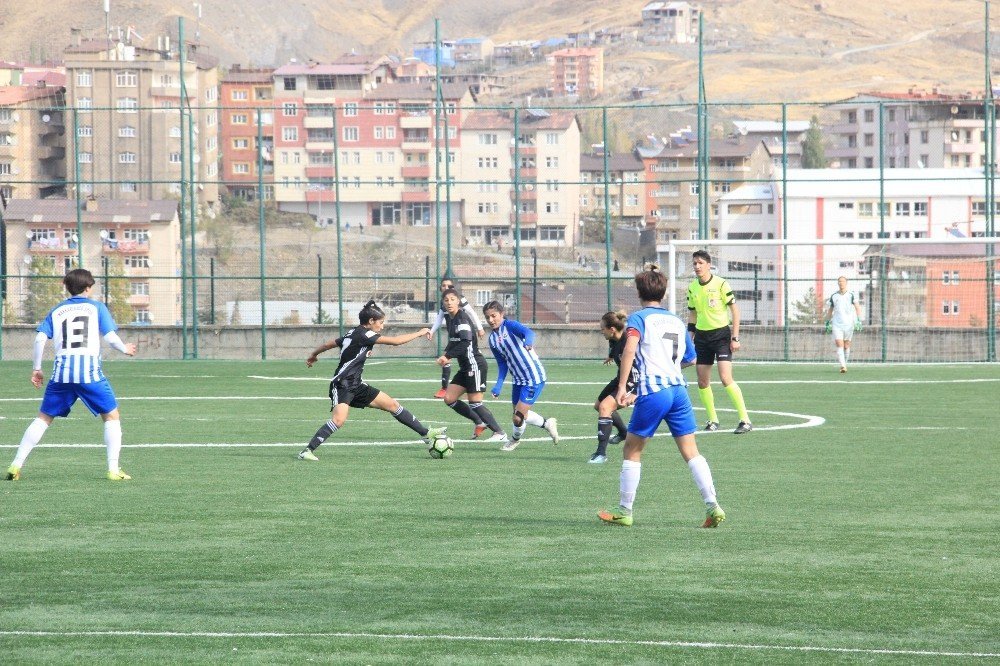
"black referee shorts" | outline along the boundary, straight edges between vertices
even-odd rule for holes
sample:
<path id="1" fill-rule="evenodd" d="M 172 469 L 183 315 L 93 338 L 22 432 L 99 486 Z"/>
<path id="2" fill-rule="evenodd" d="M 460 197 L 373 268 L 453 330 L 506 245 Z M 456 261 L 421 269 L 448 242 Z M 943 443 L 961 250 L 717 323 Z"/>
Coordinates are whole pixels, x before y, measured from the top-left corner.
<path id="1" fill-rule="evenodd" d="M 695 331 L 694 341 L 697 358 L 696 365 L 713 365 L 716 360 L 732 362 L 731 337 L 731 328 L 727 326 L 722 328 L 704 331 L 699 329 Z"/>

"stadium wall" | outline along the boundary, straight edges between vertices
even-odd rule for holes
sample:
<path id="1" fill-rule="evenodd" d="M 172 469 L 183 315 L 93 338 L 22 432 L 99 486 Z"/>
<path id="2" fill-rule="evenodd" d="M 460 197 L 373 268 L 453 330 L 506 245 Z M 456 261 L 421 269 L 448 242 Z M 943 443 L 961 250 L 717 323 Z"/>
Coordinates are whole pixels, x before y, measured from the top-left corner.
<path id="1" fill-rule="evenodd" d="M 851 359 L 855 362 L 972 362 L 987 361 L 983 330 L 963 328 L 896 328 L 887 330 L 867 329 L 854 335 Z M 830 335 L 820 326 L 791 327 L 787 333 L 779 327 L 741 326 L 742 347 L 738 359 L 749 361 L 834 361 L 834 346 Z M 537 347 L 543 359 L 604 359 L 608 345 L 595 326 L 537 324 L 532 327 L 539 336 Z M 255 360 L 261 358 L 261 331 L 259 326 L 199 326 L 197 359 Z M 302 360 L 321 343 L 337 336 L 336 326 L 268 326 L 266 336 L 266 357 L 271 360 Z M 122 327 L 119 334 L 127 342 L 134 342 L 138 345 L 137 359 L 181 359 L 184 355 L 181 329 L 173 327 Z M 33 326 L 8 326 L 2 330 L 2 359 L 30 361 L 35 331 Z M 380 357 L 433 357 L 446 344 L 441 336 L 441 347 L 436 342 L 418 341 L 399 347 L 380 345 L 376 353 Z M 413 327 L 386 328 L 384 334 L 391 335 L 412 331 Z M 492 363 L 486 340 L 480 340 L 480 349 Z M 46 350 L 46 364 L 52 357 L 51 344 Z M 106 358 L 115 358 L 117 353 L 105 353 Z M 327 352 L 330 359 L 336 352 Z"/>

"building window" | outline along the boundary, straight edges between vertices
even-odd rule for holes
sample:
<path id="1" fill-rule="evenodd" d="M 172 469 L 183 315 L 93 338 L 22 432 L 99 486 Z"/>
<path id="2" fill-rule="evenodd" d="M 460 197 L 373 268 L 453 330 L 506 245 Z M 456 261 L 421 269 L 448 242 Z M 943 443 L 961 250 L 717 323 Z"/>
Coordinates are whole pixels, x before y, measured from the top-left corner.
<path id="1" fill-rule="evenodd" d="M 565 227 L 541 226 L 538 228 L 539 236 L 539 240 L 557 241 L 561 241 L 565 240 Z"/>
<path id="2" fill-rule="evenodd" d="M 249 92 L 245 89 L 231 89 L 231 100 L 236 101 L 247 101 L 249 97 Z"/>
<path id="3" fill-rule="evenodd" d="M 234 138 L 232 142 L 233 148 L 238 150 L 243 149 L 249 149 L 249 142 L 248 138 Z"/>
<path id="4" fill-rule="evenodd" d="M 559 202 L 545 202 L 545 213 L 559 213 Z"/>
<path id="5" fill-rule="evenodd" d="M 82 125 L 78 127 L 78 137 L 89 137 L 93 136 L 93 130 L 92 126 L 86 125 Z"/>
<path id="6" fill-rule="evenodd" d="M 292 91 L 296 90 L 296 77 L 283 77 L 283 89 L 287 91 Z"/>
<path id="7" fill-rule="evenodd" d="M 181 128 L 178 126 L 174 126 L 170 128 L 169 133 L 169 138 L 181 138 Z"/>
<path id="8" fill-rule="evenodd" d="M 559 134 L 554 132 L 550 132 L 545 134 L 546 142 L 547 145 L 558 145 L 559 141 Z"/>
<path id="9" fill-rule="evenodd" d="M 171 152 L 168 157 L 170 164 L 181 164 L 181 152 Z"/>
<path id="10" fill-rule="evenodd" d="M 92 70 L 82 70 L 77 72 L 76 81 L 76 85 L 79 87 L 92 87 L 93 83 L 93 74 Z"/>
<path id="11" fill-rule="evenodd" d="M 346 103 L 343 109 L 343 113 L 344 117 L 356 117 L 358 114 L 358 103 Z"/>
<path id="12" fill-rule="evenodd" d="M 282 104 L 282 115 L 285 117 L 293 117 L 297 116 L 298 110 L 298 105 L 293 102 L 286 102 Z"/>
<path id="13" fill-rule="evenodd" d="M 79 112 L 84 113 L 88 113 L 92 110 L 93 106 L 92 98 L 86 97 L 79 97 L 77 100 L 77 108 Z"/>
<path id="14" fill-rule="evenodd" d="M 118 98 L 116 105 L 119 113 L 136 113 L 138 110 L 138 100 L 135 98 L 128 97 Z"/>
<path id="15" fill-rule="evenodd" d="M 874 146 L 874 133 L 865 133 L 864 136 L 864 146 L 869 147 Z"/>
<path id="16" fill-rule="evenodd" d="M 478 135 L 479 141 L 479 145 L 497 145 L 497 140 L 498 136 L 494 133 L 481 133 Z"/>
<path id="17" fill-rule="evenodd" d="M 232 164 L 232 170 L 233 174 L 250 174 L 250 167 L 249 163 L 242 162 L 238 162 Z"/>
<path id="18" fill-rule="evenodd" d="M 559 160 L 557 156 L 547 156 L 546 159 L 546 168 L 559 168 Z"/>
<path id="19" fill-rule="evenodd" d="M 343 127 L 343 141 L 355 142 L 359 140 L 359 128 L 355 126 Z"/>
<path id="20" fill-rule="evenodd" d="M 290 142 L 294 142 L 298 141 L 298 128 L 293 126 L 294 127 L 282 127 L 282 137 L 283 141 Z"/>
<path id="21" fill-rule="evenodd" d="M 379 140 L 384 138 L 384 126 L 374 126 L 374 139 Z"/>
<path id="22" fill-rule="evenodd" d="M 82 164 L 87 163 L 92 163 L 93 159 L 92 153 L 88 152 L 80 152 L 78 156 L 78 162 Z"/>
<path id="23" fill-rule="evenodd" d="M 123 193 L 136 193 L 138 190 L 137 183 L 133 182 L 120 182 L 120 191 Z"/>
<path id="24" fill-rule="evenodd" d="M 865 109 L 864 112 L 864 121 L 867 123 L 871 123 L 875 121 L 875 114 L 873 109 Z"/>
<path id="25" fill-rule="evenodd" d="M 132 296 L 148 296 L 150 292 L 149 289 L 149 282 L 144 282 L 134 281 L 130 283 L 130 292 Z"/>
<path id="26" fill-rule="evenodd" d="M 124 151 L 119 153 L 119 164 L 132 164 L 136 163 L 136 154 L 133 152 Z"/>
<path id="27" fill-rule="evenodd" d="M 116 87 L 137 87 L 137 74 L 135 71 L 127 70 L 125 71 L 120 71 L 116 73 Z"/>

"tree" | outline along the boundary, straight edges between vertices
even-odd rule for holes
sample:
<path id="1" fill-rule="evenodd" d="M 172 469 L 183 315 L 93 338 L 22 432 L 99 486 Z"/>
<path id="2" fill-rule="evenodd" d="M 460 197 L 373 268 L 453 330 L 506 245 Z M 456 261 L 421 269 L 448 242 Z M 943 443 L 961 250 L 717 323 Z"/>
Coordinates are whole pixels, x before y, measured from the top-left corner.
<path id="1" fill-rule="evenodd" d="M 814 115 L 810 121 L 810 125 L 802 144 L 802 167 L 808 169 L 818 169 L 827 167 L 822 133 L 819 122 L 818 117 Z"/>
<path id="2" fill-rule="evenodd" d="M 810 288 L 800 300 L 792 304 L 793 312 L 790 317 L 790 323 L 795 324 L 815 325 L 820 323 L 822 319 L 822 314 L 823 307 L 814 289 Z"/>
<path id="3" fill-rule="evenodd" d="M 128 300 L 130 296 L 130 283 L 125 274 L 123 258 L 119 255 L 104 257 L 107 262 L 107 284 L 102 286 L 106 291 L 106 303 L 115 321 L 120 324 L 134 322 L 136 317 L 135 310 Z"/>
<path id="4" fill-rule="evenodd" d="M 25 302 L 24 317 L 25 323 L 35 323 L 41 321 L 48 313 L 52 309 L 66 297 L 61 280 L 56 274 L 53 259 L 40 256 L 33 256 L 28 267 L 28 294 Z"/>

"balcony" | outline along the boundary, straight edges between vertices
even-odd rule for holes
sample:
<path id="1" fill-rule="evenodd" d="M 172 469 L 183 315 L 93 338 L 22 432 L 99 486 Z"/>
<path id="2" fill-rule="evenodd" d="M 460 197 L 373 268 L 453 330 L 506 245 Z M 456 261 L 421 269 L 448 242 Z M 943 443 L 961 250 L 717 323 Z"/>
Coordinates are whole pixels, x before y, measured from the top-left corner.
<path id="1" fill-rule="evenodd" d="M 35 149 L 35 154 L 39 160 L 57 159 L 61 160 L 65 158 L 65 147 L 61 146 L 40 146 Z"/>
<path id="2" fill-rule="evenodd" d="M 154 97 L 167 97 L 180 98 L 181 94 L 181 88 L 178 86 L 155 86 L 150 88 L 150 95 Z"/>
<path id="3" fill-rule="evenodd" d="M 404 190 L 401 195 L 402 197 L 402 202 L 406 203 L 427 202 L 431 202 L 431 195 L 429 190 L 423 190 L 415 189 L 413 190 Z"/>
<path id="4" fill-rule="evenodd" d="M 510 147 L 510 153 L 513 157 L 516 154 L 520 156 L 533 156 L 537 155 L 537 146 L 533 144 L 522 144 Z"/>
<path id="5" fill-rule="evenodd" d="M 523 189 L 523 187 L 519 193 L 515 190 L 510 190 L 510 197 L 512 201 L 516 200 L 525 201 L 537 201 L 537 192 L 534 188 L 528 189 Z"/>
<path id="6" fill-rule="evenodd" d="M 310 202 L 327 202 L 332 203 L 336 202 L 336 193 L 333 188 L 333 186 L 329 186 L 329 189 L 307 189 L 305 192 L 305 201 Z"/>
<path id="7" fill-rule="evenodd" d="M 430 178 L 430 164 L 422 164 L 424 165 L 404 166 L 401 169 L 401 176 L 404 178 L 419 178 L 426 179 Z"/>
<path id="8" fill-rule="evenodd" d="M 406 151 L 429 152 L 432 148 L 432 144 L 429 137 L 404 137 L 401 144 L 401 150 Z"/>
<path id="9" fill-rule="evenodd" d="M 980 145 L 969 143 L 955 142 L 953 141 L 944 143 L 944 154 L 952 154 L 971 155 L 979 153 L 981 150 L 981 143 Z"/>
<path id="10" fill-rule="evenodd" d="M 519 170 L 510 169 L 510 177 L 512 181 L 518 177 L 520 181 L 529 180 L 527 179 L 536 180 L 537 178 L 537 169 L 534 167 L 522 167 L 519 171 L 519 176 L 517 175 Z"/>
<path id="11" fill-rule="evenodd" d="M 334 119 L 329 115 L 307 115 L 303 120 L 305 129 L 332 129 L 334 125 Z"/>
<path id="12" fill-rule="evenodd" d="M 127 301 L 132 307 L 139 306 L 148 306 L 150 303 L 150 296 L 147 294 L 135 294 L 128 297 Z"/>
<path id="13" fill-rule="evenodd" d="M 515 212 L 511 212 L 509 216 L 511 224 L 515 224 L 519 218 L 519 220 L 521 225 L 536 225 L 538 221 L 538 212 L 521 212 L 518 216 Z"/>
<path id="14" fill-rule="evenodd" d="M 321 165 L 305 166 L 305 174 L 308 179 L 321 178 L 334 178 L 335 174 L 334 166 L 332 164 L 328 165 Z"/>
<path id="15" fill-rule="evenodd" d="M 307 140 L 305 143 L 305 150 L 309 152 L 333 152 L 333 140 L 332 138 L 328 140 Z"/>
<path id="16" fill-rule="evenodd" d="M 28 250 L 32 253 L 45 254 L 69 254 L 77 252 L 77 243 L 70 241 L 62 241 L 56 238 L 47 238 L 49 239 L 32 240 L 28 240 L 27 245 Z"/>
<path id="17" fill-rule="evenodd" d="M 678 197 L 680 196 L 680 192 L 676 190 L 655 190 L 650 193 L 653 198 L 659 198 Z"/>
<path id="18" fill-rule="evenodd" d="M 433 115 L 429 114 L 405 114 L 399 117 L 400 128 L 404 129 L 430 129 L 433 125 Z"/>
<path id="19" fill-rule="evenodd" d="M 114 253 L 118 253 L 127 255 L 136 254 L 148 254 L 149 250 L 149 241 L 123 240 L 102 240 L 102 251 L 107 254 Z"/>

